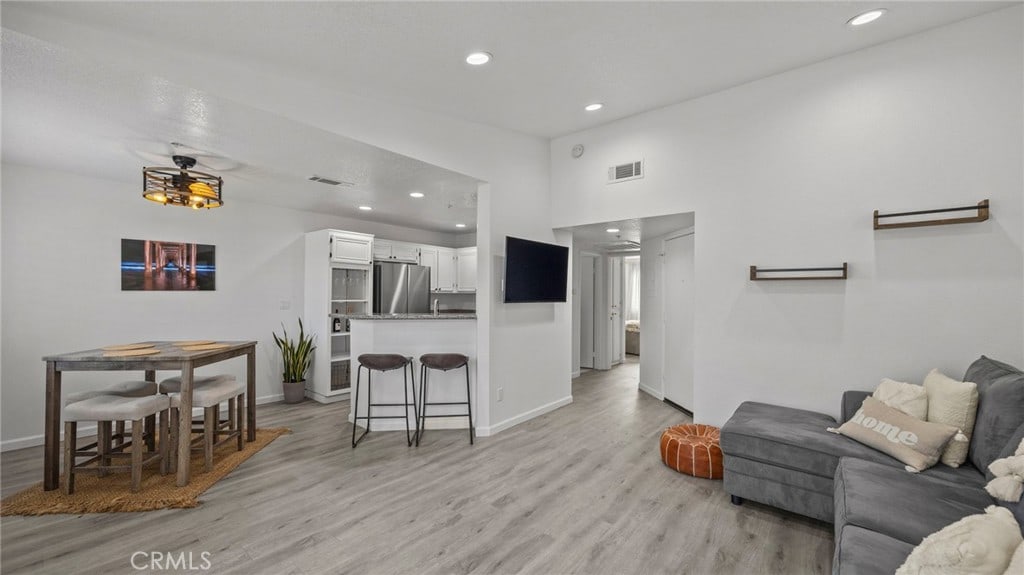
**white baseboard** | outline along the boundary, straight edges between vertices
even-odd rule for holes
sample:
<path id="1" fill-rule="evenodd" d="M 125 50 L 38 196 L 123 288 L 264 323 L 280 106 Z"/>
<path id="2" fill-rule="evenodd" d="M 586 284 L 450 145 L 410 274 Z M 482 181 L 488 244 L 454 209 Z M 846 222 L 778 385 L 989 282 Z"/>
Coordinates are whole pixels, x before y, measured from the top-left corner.
<path id="1" fill-rule="evenodd" d="M 658 400 L 661 401 L 664 399 L 663 393 L 652 388 L 646 385 L 641 382 L 639 385 L 639 389 L 644 392 Z"/>
<path id="2" fill-rule="evenodd" d="M 571 379 L 575 379 L 581 376 L 581 371 L 582 370 L 578 369 L 574 371 L 573 371 L 571 375 Z"/>
<path id="3" fill-rule="evenodd" d="M 44 435 L 40 434 L 31 436 L 0 441 L 0 452 L 4 452 L 43 445 L 44 441 Z M 256 403 L 259 405 L 279 402 L 283 400 L 283 394 L 276 394 L 261 397 L 257 397 Z M 79 426 L 78 433 L 81 436 L 85 436 L 94 435 L 96 431 L 96 425 L 90 425 L 86 426 Z M 194 416 L 202 414 L 202 409 L 192 411 Z M 61 426 L 61 430 L 60 437 L 63 442 L 63 426 Z"/>
<path id="4" fill-rule="evenodd" d="M 572 403 L 573 399 L 571 395 L 565 397 L 508 419 L 494 425 L 486 427 L 477 427 L 477 435 L 482 437 L 494 435 L 502 431 L 559 408 Z"/>

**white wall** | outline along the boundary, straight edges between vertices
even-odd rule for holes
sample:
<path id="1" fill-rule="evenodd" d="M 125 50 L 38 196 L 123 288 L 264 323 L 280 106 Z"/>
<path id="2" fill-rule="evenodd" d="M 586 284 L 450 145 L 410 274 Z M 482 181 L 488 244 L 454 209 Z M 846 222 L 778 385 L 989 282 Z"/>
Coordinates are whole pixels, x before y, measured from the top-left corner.
<path id="1" fill-rule="evenodd" d="M 571 322 L 568 304 L 499 304 L 500 254 L 504 254 L 504 236 L 510 235 L 551 242 L 557 238 L 544 214 L 549 204 L 549 145 L 544 139 L 351 95 L 326 91 L 323 86 L 268 74 L 256 61 L 215 59 L 198 47 L 156 44 L 125 29 L 106 33 L 69 21 L 60 21 L 5 6 L 3 25 L 113 65 L 150 73 L 157 68 L 166 79 L 455 171 L 488 182 L 480 187 L 477 218 L 478 274 L 478 340 L 480 396 L 479 435 L 485 435 L 571 400 L 569 365 Z M 496 402 L 496 387 L 504 387 L 505 402 Z M 563 234 L 559 239 L 565 244 L 572 240 Z"/>
<path id="2" fill-rule="evenodd" d="M 883 376 L 919 382 L 933 366 L 959 377 L 971 361 L 983 353 L 1019 365 L 1024 361 L 1022 334 L 1022 233 L 1024 57 L 1021 7 L 1017 6 L 747 84 L 730 90 L 554 140 L 551 147 L 553 224 L 558 227 L 695 210 L 701 228 L 696 237 L 696 420 L 721 425 L 742 400 L 767 401 L 836 414 L 842 389 L 872 389 Z M 895 211 L 971 205 L 987 197 L 992 201 L 992 218 L 985 223 L 874 232 L 871 225 L 872 210 Z M 793 266 L 837 265 L 845 261 L 851 264 L 851 278 L 844 282 L 748 282 L 748 265 Z M 605 184 L 607 166 L 638 158 L 646 159 L 646 178 L 610 186 Z M 567 151 L 577 142 L 586 145 L 587 153 L 577 161 Z"/>
<path id="3" fill-rule="evenodd" d="M 331 227 L 375 234 L 392 239 L 450 246 L 452 235 L 279 208 L 236 200 L 217 210 L 199 211 L 161 206 L 144 200 L 135 185 L 6 163 L 2 167 L 2 292 L 2 357 L 0 399 L 3 445 L 22 445 L 25 438 L 41 435 L 45 367 L 40 357 L 116 343 L 153 339 L 257 339 L 257 397 L 273 400 L 281 393 L 279 355 L 270 334 L 283 323 L 292 329 L 303 308 L 304 232 Z M 175 240 L 216 245 L 217 268 L 216 292 L 122 292 L 120 288 L 120 242 L 121 238 Z M 125 374 L 66 374 L 65 391 L 98 387 L 105 381 L 120 380 Z M 243 359 L 202 369 L 217 372 L 228 370 L 240 378 L 245 376 Z"/>

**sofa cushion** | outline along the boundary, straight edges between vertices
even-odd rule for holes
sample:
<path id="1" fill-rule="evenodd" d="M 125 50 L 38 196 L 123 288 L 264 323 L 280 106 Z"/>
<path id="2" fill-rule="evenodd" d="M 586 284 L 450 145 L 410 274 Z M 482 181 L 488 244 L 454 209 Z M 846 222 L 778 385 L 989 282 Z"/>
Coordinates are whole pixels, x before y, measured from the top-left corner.
<path id="1" fill-rule="evenodd" d="M 884 454 L 848 438 L 828 432 L 827 428 L 836 426 L 836 421 L 830 416 L 810 411 L 754 402 L 743 402 L 722 429 L 720 444 L 726 456 L 737 456 L 774 465 L 811 473 L 825 477 L 833 477 L 840 457 L 849 456 L 875 460 L 884 458 L 900 464 Z"/>
<path id="2" fill-rule="evenodd" d="M 739 457 L 775 466 L 813 474 L 832 480 L 841 457 L 855 457 L 897 467 L 902 470 L 904 464 L 885 454 L 845 437 L 828 432 L 827 428 L 837 425 L 832 417 L 815 412 L 755 402 L 744 402 L 722 428 L 720 444 L 725 457 L 725 467 L 729 468 L 728 457 Z M 921 473 L 957 483 L 966 483 L 979 486 L 984 484 L 984 476 L 968 464 L 955 469 L 942 465 L 937 465 Z M 870 393 L 860 396 L 861 401 Z"/>
<path id="3" fill-rule="evenodd" d="M 1000 452 L 1017 429 L 1024 421 L 1024 374 L 1018 369 L 1004 363 L 982 356 L 968 368 L 963 380 L 977 383 L 978 393 L 978 408 L 968 458 L 977 469 L 985 470 L 992 461 L 998 458 Z"/>
<path id="4" fill-rule="evenodd" d="M 903 563 L 914 547 L 910 544 L 857 526 L 845 526 L 837 538 L 833 566 L 833 575 L 892 575 Z"/>
<path id="5" fill-rule="evenodd" d="M 983 512 L 986 507 L 993 504 L 993 500 L 981 487 L 935 480 L 923 475 L 909 473 L 901 469 L 855 458 L 843 458 L 838 467 L 835 480 L 835 525 L 837 536 L 846 527 L 852 525 L 875 531 L 916 546 L 928 535 L 966 516 Z"/>

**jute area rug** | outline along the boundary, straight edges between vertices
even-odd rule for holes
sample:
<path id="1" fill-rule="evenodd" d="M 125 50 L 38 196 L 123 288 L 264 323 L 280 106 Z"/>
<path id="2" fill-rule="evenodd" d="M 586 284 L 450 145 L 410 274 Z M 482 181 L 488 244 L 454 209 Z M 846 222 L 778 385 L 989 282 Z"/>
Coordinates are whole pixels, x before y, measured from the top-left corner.
<path id="1" fill-rule="evenodd" d="M 218 447 L 214 455 L 214 468 L 209 472 L 204 472 L 202 452 L 193 452 L 190 484 L 180 488 L 175 485 L 175 474 L 159 475 L 159 465 L 154 463 L 144 469 L 141 490 L 133 494 L 130 489 L 130 472 L 110 474 L 104 477 L 89 473 L 75 474 L 75 492 L 69 496 L 63 493 L 63 477 L 60 490 L 43 491 L 41 482 L 0 501 L 0 516 L 152 511 L 159 509 L 196 507 L 199 503 L 199 496 L 245 461 L 282 435 L 289 433 L 287 428 L 257 429 L 255 442 L 245 442 L 243 451 L 238 451 L 236 444 L 232 441 Z"/>

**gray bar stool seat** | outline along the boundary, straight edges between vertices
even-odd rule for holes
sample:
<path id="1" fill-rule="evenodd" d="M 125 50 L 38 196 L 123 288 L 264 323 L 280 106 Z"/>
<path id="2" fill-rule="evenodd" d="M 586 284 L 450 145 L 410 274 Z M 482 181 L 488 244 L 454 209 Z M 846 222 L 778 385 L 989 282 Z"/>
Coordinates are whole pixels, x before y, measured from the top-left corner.
<path id="1" fill-rule="evenodd" d="M 422 407 L 418 418 L 419 424 L 416 436 L 417 447 L 425 430 L 425 420 L 429 417 L 459 417 L 463 415 L 442 414 L 430 415 L 426 413 L 428 406 L 442 406 L 463 405 L 467 406 L 467 415 L 469 422 L 470 444 L 474 443 L 474 431 L 472 415 L 469 374 L 469 359 L 466 355 L 454 353 L 430 353 L 420 356 L 421 372 L 421 389 Z M 428 402 L 428 390 L 429 370 L 439 370 L 445 372 L 464 367 L 466 378 L 466 402 Z"/>
<path id="2" fill-rule="evenodd" d="M 409 407 L 412 407 L 413 416 L 415 424 L 418 430 L 419 425 L 412 358 L 397 354 L 363 354 L 358 356 L 357 378 L 353 408 L 352 448 L 355 448 L 360 441 L 370 432 L 370 420 L 375 419 L 406 419 L 407 445 L 412 446 L 413 439 L 409 425 L 408 414 Z M 405 396 L 405 403 L 372 403 L 372 371 L 384 372 L 393 371 L 398 369 L 403 369 L 403 392 Z M 359 416 L 359 393 L 361 385 L 361 373 L 364 368 L 367 372 L 367 408 L 365 416 Z M 372 407 L 404 407 L 404 413 L 400 416 L 387 416 L 371 415 Z M 356 439 L 356 433 L 357 422 L 361 419 L 366 419 L 366 430 Z M 413 401 L 409 403 L 410 376 L 411 382 Z"/>
<path id="3" fill-rule="evenodd" d="M 204 409 L 202 428 L 193 428 L 192 433 L 200 433 L 201 437 L 194 442 L 193 449 L 202 449 L 204 454 L 204 469 L 209 472 L 213 467 L 213 452 L 215 448 L 234 438 L 237 442 L 237 448 L 240 452 L 244 447 L 243 435 L 245 415 L 244 411 L 245 403 L 246 383 L 237 381 L 233 375 L 195 378 L 192 393 L 192 407 Z M 180 414 L 180 378 L 176 382 L 168 380 L 161 382 L 161 390 L 169 394 L 173 453 L 177 453 L 178 442 L 182 440 L 177 432 Z M 220 421 L 219 410 L 220 403 L 228 402 L 228 418 L 224 421 Z M 173 468 L 177 459 L 171 459 Z M 192 438 L 185 438 L 187 442 Z"/>
<path id="4" fill-rule="evenodd" d="M 162 475 L 167 472 L 168 428 L 168 412 L 171 401 L 164 395 L 152 395 L 144 397 L 123 397 L 111 395 L 99 395 L 64 406 L 63 415 L 65 422 L 65 493 L 71 495 L 74 491 L 74 479 L 77 472 L 96 472 L 102 475 L 115 471 L 131 471 L 131 491 L 136 492 L 140 491 L 142 467 L 153 462 L 159 462 Z M 96 451 L 87 451 L 92 445 L 82 448 L 77 447 L 77 424 L 81 421 L 95 421 L 100 424 L 116 421 L 132 421 L 131 442 L 123 447 L 131 447 L 131 453 L 113 453 L 105 450 L 102 441 L 96 441 Z M 144 460 L 144 448 L 147 444 L 143 439 L 144 419 L 160 414 L 159 437 L 159 450 Z M 117 457 L 130 457 L 130 466 L 116 466 L 110 464 L 110 460 Z M 90 457 L 83 464 L 77 464 L 78 457 Z M 96 466 L 88 466 L 96 461 Z"/>

